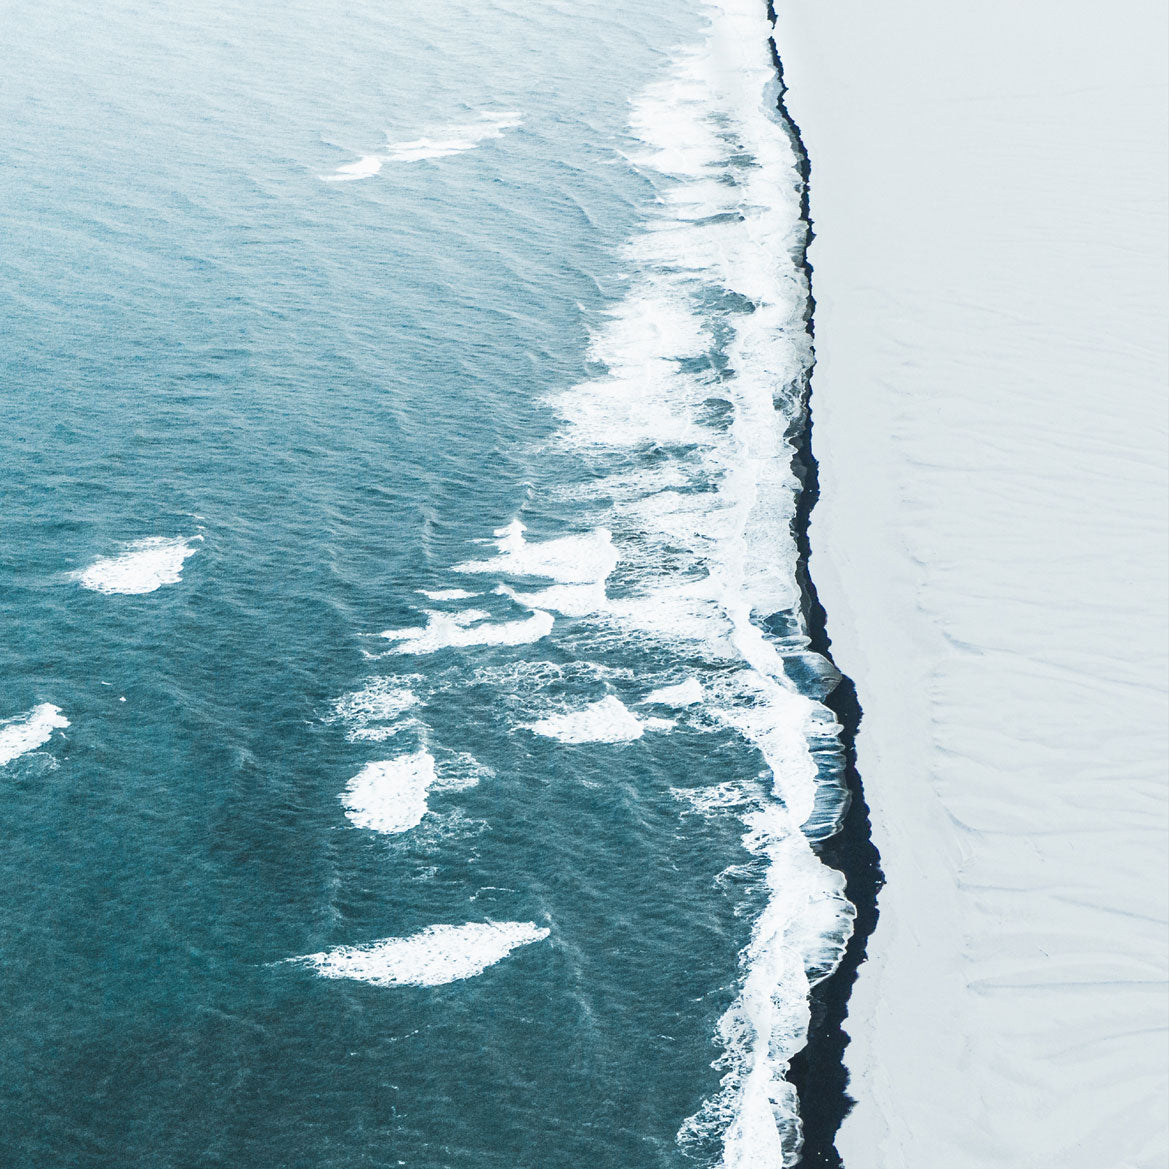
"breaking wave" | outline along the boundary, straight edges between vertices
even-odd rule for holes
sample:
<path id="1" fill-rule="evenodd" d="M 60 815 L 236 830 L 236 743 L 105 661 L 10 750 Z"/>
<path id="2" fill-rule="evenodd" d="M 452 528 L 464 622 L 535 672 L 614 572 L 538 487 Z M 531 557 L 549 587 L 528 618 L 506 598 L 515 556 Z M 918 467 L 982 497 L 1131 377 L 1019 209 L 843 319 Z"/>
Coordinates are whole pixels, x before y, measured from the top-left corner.
<path id="1" fill-rule="evenodd" d="M 165 585 L 179 583 L 185 560 L 197 552 L 192 540 L 151 537 L 132 542 L 118 555 L 99 559 L 75 575 L 81 585 L 88 589 L 110 595 L 116 594 L 131 595 L 150 593 Z"/>
<path id="2" fill-rule="evenodd" d="M 531 923 L 509 922 L 486 922 L 461 925 L 435 925 L 409 937 L 391 938 L 361 946 L 344 946 L 323 952 L 301 956 L 289 961 L 307 966 L 325 978 L 357 980 L 381 987 L 402 986 L 437 986 L 473 977 L 507 957 L 512 951 L 548 937 L 549 929 Z"/>
<path id="3" fill-rule="evenodd" d="M 486 578 L 480 594 L 453 585 L 425 593 L 430 601 L 462 602 L 492 589 L 528 612 L 515 620 L 493 619 L 485 609 L 424 610 L 426 624 L 384 631 L 393 653 L 423 655 L 450 648 L 528 646 L 547 638 L 574 658 L 625 643 L 657 659 L 653 679 L 605 678 L 601 665 L 589 666 L 605 696 L 538 693 L 577 667 L 548 661 L 482 666 L 466 680 L 496 679 L 502 692 L 530 684 L 538 699 L 514 725 L 565 745 L 625 743 L 682 725 L 732 732 L 754 755 L 738 781 L 676 792 L 696 813 L 738 817 L 753 880 L 751 937 L 741 953 L 733 1000 L 717 1025 L 719 1088 L 678 1131 L 678 1144 L 703 1163 L 733 1169 L 795 1165 L 803 1142 L 797 1092 L 788 1078 L 790 1060 L 808 1043 L 811 989 L 837 967 L 855 919 L 842 874 L 821 862 L 815 846 L 838 829 L 847 806 L 841 729 L 823 699 L 837 679 L 831 664 L 810 650 L 795 529 L 801 484 L 796 462 L 812 358 L 800 163 L 781 117 L 766 14 L 753 0 L 709 3 L 710 26 L 704 43 L 678 54 L 667 75 L 644 91 L 632 108 L 630 159 L 655 190 L 649 217 L 623 248 L 627 291 L 593 331 L 588 357 L 595 374 L 550 399 L 561 420 L 556 448 L 585 473 L 546 492 L 544 502 L 565 500 L 573 517 L 569 533 L 532 538 L 520 517 L 494 533 L 488 552 L 453 565 L 453 575 Z M 452 927 L 299 959 L 327 976 L 426 985 L 467 976 L 548 932 L 530 924 Z M 426 751 L 364 766 L 346 790 L 346 814 L 359 826 L 395 833 L 419 824 L 437 774 Z M 400 700 L 386 692 L 386 719 L 365 719 L 358 732 L 391 725 Z M 427 157 L 421 142 L 389 148 L 379 159 Z M 630 708 L 667 707 L 676 718 L 653 717 Z M 349 178 L 375 173 L 364 159 Z"/>
<path id="4" fill-rule="evenodd" d="M 59 707 L 49 703 L 42 703 L 23 715 L 0 722 L 0 767 L 23 755 L 38 749 L 49 741 L 55 729 L 68 727 L 70 723 Z"/>

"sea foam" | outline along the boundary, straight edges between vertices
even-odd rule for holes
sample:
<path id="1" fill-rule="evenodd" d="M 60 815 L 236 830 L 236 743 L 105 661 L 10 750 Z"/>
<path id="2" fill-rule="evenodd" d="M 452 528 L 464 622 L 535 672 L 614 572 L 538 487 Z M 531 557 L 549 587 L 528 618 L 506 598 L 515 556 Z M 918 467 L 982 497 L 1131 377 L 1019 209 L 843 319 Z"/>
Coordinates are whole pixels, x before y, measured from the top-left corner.
<path id="1" fill-rule="evenodd" d="M 84 588 L 107 594 L 122 594 L 129 595 L 150 593 L 165 585 L 179 583 L 185 560 L 197 552 L 192 540 L 149 537 L 132 543 L 119 555 L 99 559 L 75 576 Z"/>
<path id="2" fill-rule="evenodd" d="M 395 759 L 367 763 L 349 782 L 341 798 L 347 817 L 355 826 L 389 834 L 405 832 L 419 824 L 428 811 L 427 795 L 437 781 L 434 759 L 427 750 L 423 749 Z"/>
<path id="3" fill-rule="evenodd" d="M 341 166 L 333 174 L 326 176 L 321 176 L 323 181 L 332 182 L 339 182 L 354 181 L 375 176 L 380 172 L 385 161 L 384 157 L 377 155 L 366 155 L 355 162 Z"/>
<path id="4" fill-rule="evenodd" d="M 589 530 L 552 538 L 532 538 L 518 519 L 496 532 L 492 551 L 454 566 L 458 573 L 492 577 L 509 597 L 533 611 L 524 621 L 492 622 L 479 614 L 428 612 L 424 627 L 386 631 L 397 652 L 429 653 L 446 646 L 526 643 L 552 632 L 555 614 L 577 618 L 572 635 L 674 656 L 679 682 L 650 691 L 641 704 L 687 710 L 693 724 L 733 731 L 749 749 L 742 774 L 724 784 L 679 794 L 704 815 L 737 816 L 759 894 L 736 995 L 719 1022 L 721 1086 L 677 1134 L 686 1150 L 729 1169 L 795 1165 L 802 1140 L 797 1095 L 787 1076 L 789 1062 L 808 1040 L 810 989 L 835 968 L 853 925 L 842 875 L 821 862 L 813 845 L 834 829 L 848 798 L 829 757 L 838 729 L 829 710 L 794 680 L 805 676 L 809 653 L 794 527 L 801 485 L 793 462 L 811 359 L 799 165 L 788 132 L 777 116 L 778 91 L 765 14 L 750 0 L 714 0 L 705 42 L 675 55 L 669 72 L 634 103 L 630 126 L 641 143 L 633 159 L 658 193 L 648 221 L 623 249 L 629 287 L 592 332 L 588 357 L 602 372 L 556 395 L 561 442 L 590 467 L 585 480 L 561 486 L 574 519 L 594 500 Z M 529 731 L 564 744 L 625 743 L 674 724 L 635 713 L 614 695 L 570 709 L 561 694 L 540 693 Z M 522 663 L 534 686 L 561 687 L 559 664 Z M 371 947 L 342 952 L 353 968 L 376 969 Z M 515 681 L 522 666 L 514 664 L 498 678 Z"/>
<path id="5" fill-rule="evenodd" d="M 384 639 L 398 642 L 391 653 L 425 655 L 447 648 L 499 645 L 517 645 L 538 641 L 552 631 L 555 619 L 547 612 L 535 611 L 528 618 L 505 622 L 481 621 L 484 614 L 477 610 L 466 614 L 450 614 L 427 610 L 427 626 L 384 631 L 381 635 Z"/>
<path id="6" fill-rule="evenodd" d="M 382 987 L 401 986 L 436 986 L 474 977 L 506 957 L 514 950 L 547 938 L 550 931 L 533 923 L 509 922 L 485 922 L 460 925 L 434 925 L 414 935 L 387 939 L 361 946 L 346 946 L 290 960 L 310 967 L 323 977 L 356 980 Z"/>
<path id="7" fill-rule="evenodd" d="M 606 604 L 605 582 L 619 561 L 610 531 L 601 528 L 585 534 L 577 534 L 536 541 L 527 540 L 525 525 L 517 520 L 496 532 L 497 554 L 484 560 L 468 561 L 455 566 L 455 571 L 503 576 L 546 578 L 557 583 L 531 592 L 505 587 L 503 591 L 528 608 L 552 610 L 568 616 L 582 616 L 602 609 Z"/>
<path id="8" fill-rule="evenodd" d="M 0 722 L 0 766 L 5 765 L 20 756 L 37 749 L 49 741 L 55 729 L 68 727 L 70 723 L 59 707 L 49 703 L 41 703 L 25 714 Z"/>
<path id="9" fill-rule="evenodd" d="M 466 123 L 446 125 L 434 131 L 434 136 L 424 136 L 413 140 L 390 143 L 380 152 L 363 156 L 355 162 L 341 166 L 333 174 L 320 176 L 325 182 L 348 182 L 377 176 L 386 163 L 406 163 L 441 158 L 471 150 L 484 141 L 501 137 L 505 131 L 520 125 L 522 119 L 519 113 L 513 111 L 481 113 L 477 120 Z"/>
<path id="10" fill-rule="evenodd" d="M 597 466 L 588 491 L 608 510 L 597 516 L 621 553 L 622 588 L 596 616 L 608 635 L 675 651 L 688 670 L 704 659 L 712 669 L 646 696 L 645 703 L 693 707 L 702 723 L 731 729 L 756 751 L 766 770 L 762 784 L 752 774 L 696 798 L 705 813 L 739 816 L 744 846 L 760 861 L 767 898 L 743 953 L 740 990 L 719 1025 L 721 1088 L 681 1129 L 678 1140 L 699 1158 L 717 1157 L 723 1169 L 794 1165 L 802 1139 L 796 1092 L 786 1077 L 788 1062 L 807 1042 L 810 988 L 834 969 L 851 930 L 854 911 L 844 894 L 843 876 L 820 861 L 812 845 L 835 828 L 848 796 L 824 755 L 838 728 L 829 711 L 788 677 L 787 655 L 808 655 L 794 526 L 800 485 L 793 463 L 811 352 L 805 317 L 810 292 L 799 259 L 804 244 L 799 167 L 789 134 L 776 113 L 779 93 L 764 9 L 750 0 L 717 0 L 706 7 L 711 21 L 704 43 L 676 54 L 670 71 L 635 102 L 630 123 L 640 145 L 633 158 L 659 195 L 649 222 L 625 247 L 630 288 L 593 332 L 589 356 L 604 372 L 557 395 L 565 441 Z M 647 727 L 630 711 L 610 706 L 548 717 L 531 728 L 571 742 L 638 737 Z M 526 568 L 516 534 L 509 532 L 510 546 L 491 566 Z M 783 635 L 764 632 L 779 613 Z"/>
<path id="11" fill-rule="evenodd" d="M 639 718 L 615 696 L 609 695 L 603 699 L 584 708 L 548 716 L 528 726 L 534 733 L 569 744 L 594 743 L 611 743 L 636 740 L 648 730 L 670 729 L 674 724 L 668 720 Z"/>
<path id="12" fill-rule="evenodd" d="M 704 701 L 707 693 L 697 678 L 690 678 L 680 683 L 654 690 L 641 700 L 644 705 L 662 705 L 679 708 L 695 705 Z"/>
<path id="13" fill-rule="evenodd" d="M 346 695 L 334 704 L 332 717 L 347 724 L 347 738 L 351 741 L 382 741 L 393 736 L 398 730 L 396 719 L 420 704 L 416 693 L 396 677 L 380 677 L 372 679 L 362 688 Z"/>

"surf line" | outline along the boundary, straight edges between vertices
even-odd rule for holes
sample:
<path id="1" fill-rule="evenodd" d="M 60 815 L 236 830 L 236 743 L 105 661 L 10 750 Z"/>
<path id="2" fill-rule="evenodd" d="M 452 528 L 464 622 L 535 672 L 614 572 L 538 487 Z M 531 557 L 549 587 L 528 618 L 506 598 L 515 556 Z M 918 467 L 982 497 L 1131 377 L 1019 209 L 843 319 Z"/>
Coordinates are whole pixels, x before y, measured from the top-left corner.
<path id="1" fill-rule="evenodd" d="M 838 680 L 823 701 L 837 718 L 844 757 L 844 781 L 850 801 L 838 831 L 814 846 L 825 863 L 845 874 L 845 894 L 856 910 L 853 928 L 838 968 L 810 991 L 811 1017 L 806 1045 L 789 1062 L 788 1077 L 798 1093 L 803 1141 L 798 1165 L 810 1169 L 842 1169 L 843 1163 L 834 1145 L 842 1121 L 856 1102 L 848 1093 L 848 1073 L 843 1059 L 849 1039 L 842 1025 L 848 1014 L 849 999 L 879 915 L 878 896 L 884 881 L 856 759 L 856 739 L 863 715 L 854 683 L 838 669 L 832 655 L 827 616 L 810 573 L 810 520 L 819 496 L 818 464 L 813 451 L 812 379 L 815 366 L 814 297 L 813 269 L 807 253 L 815 234 L 811 208 L 811 162 L 803 137 L 786 104 L 787 87 L 775 33 L 778 18 L 773 0 L 767 0 L 767 16 L 772 28 L 769 47 L 778 84 L 777 107 L 780 124 L 790 141 L 799 172 L 801 237 L 796 262 L 808 281 L 804 321 L 810 344 L 808 362 L 802 374 L 799 410 L 795 413 L 788 436 L 794 449 L 793 468 L 800 484 L 792 529 L 797 544 L 797 577 L 809 647 L 829 663 Z"/>

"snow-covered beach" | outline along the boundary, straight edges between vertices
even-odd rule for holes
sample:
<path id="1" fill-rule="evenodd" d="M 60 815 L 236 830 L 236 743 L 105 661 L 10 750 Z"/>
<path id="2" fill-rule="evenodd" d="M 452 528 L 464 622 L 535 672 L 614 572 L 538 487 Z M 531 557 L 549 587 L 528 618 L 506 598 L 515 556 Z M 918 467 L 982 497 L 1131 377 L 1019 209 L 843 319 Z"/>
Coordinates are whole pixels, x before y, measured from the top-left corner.
<path id="1" fill-rule="evenodd" d="M 837 1141 L 846 1166 L 892 1169 L 1019 1167 L 1155 1169 L 1167 1151 L 1166 586 L 1166 434 L 1165 9 L 1148 3 L 938 6 L 782 0 L 776 32 L 792 112 L 811 160 L 816 350 L 812 400 L 821 497 L 811 524 L 812 568 L 839 666 L 854 679 L 864 711 L 857 756 L 887 883 L 846 1022 L 853 1108 Z"/>

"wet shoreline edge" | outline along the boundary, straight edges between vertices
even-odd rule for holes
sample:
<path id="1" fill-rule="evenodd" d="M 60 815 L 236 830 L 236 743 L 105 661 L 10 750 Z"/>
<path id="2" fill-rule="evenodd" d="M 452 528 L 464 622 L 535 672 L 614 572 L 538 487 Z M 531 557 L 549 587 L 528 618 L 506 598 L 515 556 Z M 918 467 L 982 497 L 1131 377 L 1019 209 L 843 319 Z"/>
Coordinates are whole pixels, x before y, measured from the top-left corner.
<path id="1" fill-rule="evenodd" d="M 839 721 L 849 805 L 838 832 L 815 846 L 823 861 L 845 874 L 847 896 L 856 909 L 854 928 L 836 971 L 813 988 L 810 998 L 811 1016 L 807 1045 L 792 1059 L 787 1075 L 799 1095 L 803 1140 L 799 1169 L 843 1169 L 834 1141 L 844 1118 L 853 1107 L 844 1056 L 849 1040 L 844 1026 L 851 994 L 879 915 L 878 896 L 884 882 L 879 853 L 872 839 L 870 817 L 856 760 L 856 738 L 864 714 L 853 682 L 837 668 L 832 657 L 827 615 L 820 601 L 810 571 L 810 521 L 819 496 L 818 464 L 813 451 L 813 409 L 811 381 L 815 365 L 813 269 L 807 254 L 815 233 L 810 207 L 811 163 L 798 126 L 787 109 L 783 65 L 773 32 L 769 46 L 778 84 L 777 117 L 791 141 L 800 177 L 802 240 L 796 260 L 809 283 L 804 321 L 813 352 L 801 386 L 801 407 L 790 438 L 795 449 L 793 468 L 801 484 L 793 525 L 798 554 L 797 578 L 801 587 L 803 615 L 810 649 L 830 663 L 840 679 L 823 701 Z M 767 0 L 767 17 L 774 31 L 777 18 L 773 0 Z"/>

